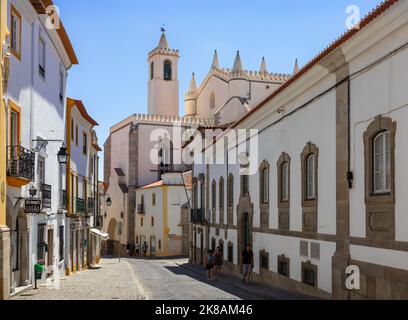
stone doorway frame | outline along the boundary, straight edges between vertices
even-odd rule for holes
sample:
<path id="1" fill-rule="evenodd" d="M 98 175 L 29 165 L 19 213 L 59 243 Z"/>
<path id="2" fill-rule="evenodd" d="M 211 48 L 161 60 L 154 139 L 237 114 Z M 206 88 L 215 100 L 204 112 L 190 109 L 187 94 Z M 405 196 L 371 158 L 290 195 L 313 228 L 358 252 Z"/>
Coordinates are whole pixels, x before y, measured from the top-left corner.
<path id="1" fill-rule="evenodd" d="M 237 217 L 238 215 L 237 224 L 237 258 L 238 264 L 240 266 L 241 254 L 244 249 L 246 244 L 243 243 L 244 239 L 244 215 L 248 213 L 249 225 L 249 230 L 250 242 L 251 248 L 253 245 L 253 223 L 254 205 L 251 201 L 251 197 L 249 193 L 245 195 L 241 194 L 237 208 Z"/>

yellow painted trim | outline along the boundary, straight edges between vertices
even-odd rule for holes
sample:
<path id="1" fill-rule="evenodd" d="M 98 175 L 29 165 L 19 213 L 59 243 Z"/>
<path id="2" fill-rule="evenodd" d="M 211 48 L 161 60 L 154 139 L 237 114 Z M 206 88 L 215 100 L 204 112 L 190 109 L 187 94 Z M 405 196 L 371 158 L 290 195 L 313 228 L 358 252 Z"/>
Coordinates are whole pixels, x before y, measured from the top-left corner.
<path id="1" fill-rule="evenodd" d="M 168 253 L 168 237 L 169 233 L 168 222 L 168 206 L 167 208 L 168 202 L 168 190 L 167 186 L 162 186 L 162 197 L 163 205 L 162 203 L 163 213 L 163 230 L 162 245 L 162 249 L 161 251 L 163 255 L 167 255 Z"/>
<path id="2" fill-rule="evenodd" d="M 6 127 L 7 121 L 6 106 L 5 102 L 3 98 L 3 88 L 1 84 L 0 86 L 0 226 L 6 225 L 6 196 L 7 188 L 6 173 L 7 167 L 6 156 L 7 136 Z M 0 43 L 5 43 L 8 33 L 7 24 L 8 17 L 7 10 L 7 5 L 8 1 L 4 0 L 0 0 Z M 0 84 L 3 83 L 3 74 L 4 73 L 0 72 Z"/>
<path id="3" fill-rule="evenodd" d="M 17 132 L 18 140 L 18 146 L 21 142 L 21 107 L 16 103 L 10 99 L 9 100 L 9 106 L 13 112 L 17 113 L 18 119 L 18 128 Z M 11 147 L 12 145 L 11 138 L 11 134 L 9 134 L 9 139 L 8 143 Z M 9 123 L 11 123 L 11 111 L 9 114 Z"/>
<path id="4" fill-rule="evenodd" d="M 22 178 L 14 177 L 7 177 L 7 185 L 14 187 L 20 188 L 24 186 L 29 184 L 31 182 L 27 180 Z"/>

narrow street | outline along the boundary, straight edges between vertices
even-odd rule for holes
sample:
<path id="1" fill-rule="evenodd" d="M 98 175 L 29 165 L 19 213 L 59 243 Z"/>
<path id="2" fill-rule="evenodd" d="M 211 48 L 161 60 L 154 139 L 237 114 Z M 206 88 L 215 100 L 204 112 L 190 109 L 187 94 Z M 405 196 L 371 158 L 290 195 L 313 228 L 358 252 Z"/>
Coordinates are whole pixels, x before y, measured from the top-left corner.
<path id="1" fill-rule="evenodd" d="M 43 286 L 36 290 L 32 290 L 12 299 L 15 300 L 146 300 L 222 300 L 260 299 L 231 285 L 216 281 L 208 282 L 205 277 L 180 266 L 187 263 L 187 259 L 150 260 L 136 259 L 121 259 L 120 264 L 117 258 L 102 259 L 99 269 L 86 270 L 61 279 L 59 289 L 54 285 Z"/>

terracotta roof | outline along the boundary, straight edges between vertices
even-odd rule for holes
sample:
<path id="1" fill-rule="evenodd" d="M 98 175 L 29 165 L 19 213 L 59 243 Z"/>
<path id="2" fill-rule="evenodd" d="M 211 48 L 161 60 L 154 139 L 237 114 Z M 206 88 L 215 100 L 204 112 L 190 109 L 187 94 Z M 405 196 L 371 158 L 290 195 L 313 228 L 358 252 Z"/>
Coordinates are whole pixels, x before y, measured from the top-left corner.
<path id="1" fill-rule="evenodd" d="M 91 125 L 95 126 L 99 126 L 99 125 L 88 113 L 82 101 L 70 98 L 67 98 L 67 106 L 70 107 L 77 106 L 77 107 L 83 118 L 87 120 Z"/>
<path id="2" fill-rule="evenodd" d="M 74 66 L 78 64 L 78 60 L 75 51 L 67 33 L 63 24 L 61 20 L 60 22 L 60 27 L 61 28 L 57 29 L 57 33 L 71 62 Z M 47 14 L 46 9 L 48 7 L 54 5 L 53 0 L 30 0 L 30 4 L 31 3 L 33 7 L 39 15 Z"/>
<path id="3" fill-rule="evenodd" d="M 159 181 L 158 181 L 148 185 L 141 187 L 141 189 L 147 189 L 157 187 L 163 186 L 164 185 L 163 180 Z"/>
<path id="4" fill-rule="evenodd" d="M 297 73 L 283 84 L 275 91 L 263 101 L 254 108 L 239 119 L 229 128 L 235 127 L 241 123 L 250 116 L 261 108 L 272 99 L 291 85 L 298 79 L 308 72 L 311 69 L 336 49 L 349 40 L 356 34 L 369 25 L 369 24 L 395 4 L 401 0 L 385 0 L 369 13 L 361 20 L 359 29 L 355 28 L 351 29 L 338 38 L 328 46 L 320 53 L 308 63 Z"/>

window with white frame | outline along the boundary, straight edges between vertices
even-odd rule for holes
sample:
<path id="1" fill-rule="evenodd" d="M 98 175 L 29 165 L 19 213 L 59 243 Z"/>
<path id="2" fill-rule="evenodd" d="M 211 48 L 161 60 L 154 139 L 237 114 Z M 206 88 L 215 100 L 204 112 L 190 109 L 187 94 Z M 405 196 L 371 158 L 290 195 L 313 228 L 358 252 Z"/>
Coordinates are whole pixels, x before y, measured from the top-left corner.
<path id="1" fill-rule="evenodd" d="M 374 138 L 373 143 L 373 162 L 374 189 L 374 193 L 389 193 L 391 190 L 391 140 L 389 130 L 384 132 L 380 133 Z"/>

